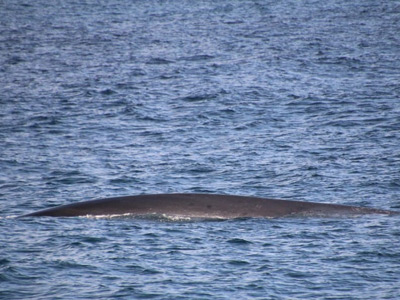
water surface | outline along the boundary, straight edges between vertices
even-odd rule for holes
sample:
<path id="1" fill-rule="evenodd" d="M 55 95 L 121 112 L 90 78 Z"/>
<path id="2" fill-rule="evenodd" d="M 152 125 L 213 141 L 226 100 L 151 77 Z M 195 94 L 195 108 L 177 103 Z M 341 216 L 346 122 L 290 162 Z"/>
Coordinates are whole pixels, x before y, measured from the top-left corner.
<path id="1" fill-rule="evenodd" d="M 204 192 L 256 196 L 365 206 L 400 210 L 400 5 L 395 1 L 258 1 L 134 1 L 128 0 L 94 1 L 30 2 L 20 0 L 0 2 L 0 299 L 88 299 L 92 298 L 215 299 L 393 299 L 400 298 L 398 283 L 400 276 L 400 221 L 399 217 L 369 216 L 354 218 L 292 218 L 288 219 L 207 221 L 134 219 L 130 218 L 14 219 L 18 215 L 53 206 L 97 198 L 147 193 Z"/>

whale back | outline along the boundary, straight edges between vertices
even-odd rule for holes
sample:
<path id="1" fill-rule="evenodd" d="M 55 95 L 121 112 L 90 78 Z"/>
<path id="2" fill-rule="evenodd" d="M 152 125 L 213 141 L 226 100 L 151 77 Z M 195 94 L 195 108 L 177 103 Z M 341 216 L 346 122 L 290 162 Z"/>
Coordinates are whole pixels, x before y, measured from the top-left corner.
<path id="1" fill-rule="evenodd" d="M 327 215 L 364 214 L 393 214 L 397 212 L 370 208 L 333 204 L 273 199 L 243 196 L 208 194 L 156 194 L 152 195 L 143 195 L 107 198 L 87 201 L 64 205 L 51 208 L 28 214 L 23 216 L 42 216 L 61 217 L 82 216 L 91 215 L 95 216 L 104 215 L 118 215 L 129 214 L 134 216 L 161 215 L 206 218 L 236 218 L 259 217 L 269 218 L 287 216 Z"/>

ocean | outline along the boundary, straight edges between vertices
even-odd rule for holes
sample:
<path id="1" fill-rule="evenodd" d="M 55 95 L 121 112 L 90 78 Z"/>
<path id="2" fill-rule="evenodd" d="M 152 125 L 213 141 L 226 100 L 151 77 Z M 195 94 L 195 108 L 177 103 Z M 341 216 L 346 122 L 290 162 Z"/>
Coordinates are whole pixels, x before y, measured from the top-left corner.
<path id="1" fill-rule="evenodd" d="M 348 217 L 298 217 L 265 219 L 205 220 L 129 217 L 15 218 L 20 215 L 55 206 L 93 199 L 140 194 L 169 193 L 216 193 L 363 206 L 400 211 L 400 1 L 233 0 L 199 1 L 154 0 L 4 1 L 0 2 L 0 299 L 372 299 L 400 299 L 400 217 L 375 215 Z"/>

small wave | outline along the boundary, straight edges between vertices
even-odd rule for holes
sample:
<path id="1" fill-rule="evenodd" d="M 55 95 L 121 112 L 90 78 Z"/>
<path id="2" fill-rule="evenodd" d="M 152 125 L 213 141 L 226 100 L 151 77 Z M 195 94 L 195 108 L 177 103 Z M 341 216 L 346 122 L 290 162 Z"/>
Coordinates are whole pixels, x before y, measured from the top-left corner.
<path id="1" fill-rule="evenodd" d="M 93 215 L 87 214 L 89 215 L 82 216 L 79 218 L 97 219 L 108 219 L 121 218 L 119 219 L 126 218 L 132 218 L 137 217 L 133 214 L 129 213 L 125 213 L 123 214 L 111 214 L 97 215 Z"/>
<path id="2" fill-rule="evenodd" d="M 242 260 L 231 260 L 228 262 L 230 265 L 237 266 L 242 266 L 249 265 L 250 263 L 246 261 Z"/>
<path id="3" fill-rule="evenodd" d="M 103 89 L 105 90 L 101 90 L 100 93 L 100 94 L 108 96 L 106 95 L 112 95 L 116 93 L 114 90 L 110 89 Z"/>
<path id="4" fill-rule="evenodd" d="M 2 216 L 4 217 L 0 216 L 0 220 L 11 219 L 15 219 L 19 217 L 18 215 L 11 215 L 7 216 Z"/>
<path id="5" fill-rule="evenodd" d="M 190 102 L 194 102 L 210 100 L 217 98 L 217 95 L 215 94 L 192 94 L 194 95 L 189 95 L 185 97 L 182 98 L 183 101 Z"/>
<path id="6" fill-rule="evenodd" d="M 238 238 L 234 238 L 229 240 L 226 242 L 233 244 L 242 244 L 240 245 L 249 244 L 253 243 L 244 239 Z"/>
<path id="7" fill-rule="evenodd" d="M 160 65 L 173 63 L 173 61 L 161 58 L 153 58 L 149 59 L 146 63 L 146 64 L 155 65 Z"/>
<path id="8" fill-rule="evenodd" d="M 81 216 L 81 218 L 96 219 L 135 219 L 154 220 L 159 221 L 184 222 L 195 221 L 222 220 L 226 220 L 226 217 L 218 216 L 200 216 L 180 215 L 158 214 L 157 213 L 151 214 L 146 214 L 140 215 L 129 213 L 122 214 L 115 214 L 93 215 L 89 215 Z"/>
<path id="9" fill-rule="evenodd" d="M 180 58 L 180 60 L 187 61 L 198 61 L 209 60 L 214 58 L 214 56 L 210 55 L 196 55 L 192 56 L 184 57 Z"/>

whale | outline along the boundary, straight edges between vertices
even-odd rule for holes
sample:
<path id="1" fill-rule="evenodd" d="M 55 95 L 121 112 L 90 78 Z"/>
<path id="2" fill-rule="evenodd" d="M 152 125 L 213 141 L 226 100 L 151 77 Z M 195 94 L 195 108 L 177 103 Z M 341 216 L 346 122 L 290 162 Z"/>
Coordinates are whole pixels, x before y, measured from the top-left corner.
<path id="1" fill-rule="evenodd" d="M 374 214 L 389 215 L 400 214 L 400 212 L 388 210 L 356 206 L 287 200 L 263 198 L 259 197 L 216 194 L 187 194 L 149 194 L 98 199 L 63 205 L 46 209 L 23 215 L 22 217 L 63 217 L 128 215 L 133 216 L 160 216 L 214 219 L 257 218 L 272 218 L 294 216 L 334 216 Z"/>

